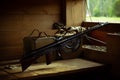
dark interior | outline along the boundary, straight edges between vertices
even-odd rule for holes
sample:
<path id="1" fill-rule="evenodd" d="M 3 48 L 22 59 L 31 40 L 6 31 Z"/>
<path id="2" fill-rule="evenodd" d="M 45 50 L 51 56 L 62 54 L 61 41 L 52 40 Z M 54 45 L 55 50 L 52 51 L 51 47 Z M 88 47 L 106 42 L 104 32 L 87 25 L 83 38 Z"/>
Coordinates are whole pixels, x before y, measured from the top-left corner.
<path id="1" fill-rule="evenodd" d="M 44 66 L 40 63 L 44 63 L 46 62 L 45 55 L 41 56 L 40 57 L 37 61 L 38 61 L 31 66 L 38 69 L 34 69 L 30 68 L 22 72 L 21 68 L 20 61 L 24 54 L 24 47 L 23 41 L 24 37 L 29 36 L 31 32 L 35 29 L 39 29 L 40 32 L 44 32 L 49 35 L 53 37 L 57 29 L 53 29 L 53 24 L 57 22 L 62 23 L 67 27 L 72 26 L 81 26 L 86 28 L 95 26 L 96 25 L 100 23 L 98 22 L 86 22 L 85 20 L 86 8 L 85 4 L 85 0 L 6 0 L 2 1 L 0 1 L 0 80 L 47 80 L 51 79 L 58 80 L 107 80 L 119 80 L 120 78 L 120 72 L 119 74 L 120 69 L 120 65 L 119 63 L 120 59 L 119 44 L 120 46 L 119 40 L 120 42 L 120 23 L 108 23 L 110 24 L 104 26 L 103 28 L 92 31 L 91 32 L 86 35 L 88 35 L 96 39 L 103 41 L 104 43 L 99 42 L 95 40 L 89 40 L 83 37 L 82 40 L 82 45 L 75 51 L 71 53 L 66 54 L 62 54 L 62 58 L 63 59 L 59 58 L 56 60 L 55 54 L 51 53 L 52 56 L 50 58 L 53 62 L 49 65 L 53 64 L 57 64 L 59 63 L 63 65 L 62 67 L 58 65 L 55 65 L 55 70 L 57 71 L 58 69 L 58 72 L 49 73 L 49 71 L 49 70 L 52 71 L 52 69 L 45 69 L 48 67 L 43 67 L 39 69 L 38 68 L 40 67 L 35 67 L 34 64 L 38 64 L 42 66 Z M 80 64 L 86 65 L 88 63 L 84 63 L 84 61 L 90 62 L 90 65 L 94 64 L 102 64 L 102 67 L 101 65 L 89 66 L 81 69 Z M 103 47 L 106 49 L 102 51 L 96 50 L 98 47 Z M 60 73 L 59 70 L 62 70 L 63 67 L 64 68 L 69 70 L 62 71 Z M 94 48 L 95 49 L 86 48 L 86 46 L 89 46 Z M 78 59 L 73 64 L 74 59 Z M 36 33 L 33 36 L 39 35 Z M 71 64 L 69 61 L 66 60 L 71 60 Z M 47 71 L 48 73 L 47 73 L 43 71 Z M 83 62 L 83 63 L 81 61 L 82 58 Z M 15 66 L 18 65 L 17 67 Z M 65 67 L 67 66 L 68 68 Z"/>

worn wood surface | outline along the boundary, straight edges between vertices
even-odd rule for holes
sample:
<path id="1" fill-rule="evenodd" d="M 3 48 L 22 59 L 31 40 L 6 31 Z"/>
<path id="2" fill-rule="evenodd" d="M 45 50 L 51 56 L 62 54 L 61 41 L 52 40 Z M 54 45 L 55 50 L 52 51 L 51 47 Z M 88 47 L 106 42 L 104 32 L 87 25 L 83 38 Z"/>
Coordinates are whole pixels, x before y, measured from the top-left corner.
<path id="1" fill-rule="evenodd" d="M 99 40 L 103 41 L 107 43 L 107 40 L 110 40 L 108 39 L 107 38 L 107 33 L 113 33 L 117 32 L 115 33 L 120 32 L 120 24 L 118 23 L 108 23 L 110 24 L 106 25 L 103 27 L 97 30 L 95 30 L 89 33 L 89 37 L 90 36 Z M 80 25 L 82 26 L 88 28 L 86 27 L 91 27 L 96 25 L 100 23 L 94 22 L 84 22 Z M 97 42 L 93 40 L 87 41 L 89 40 L 84 40 L 85 45 L 86 44 L 97 45 L 101 45 L 105 46 L 105 45 Z"/>
<path id="2" fill-rule="evenodd" d="M 86 11 L 85 6 L 85 0 L 66 0 L 66 25 L 69 26 L 80 26 L 83 21 L 85 20 L 85 9 Z"/>
<path id="3" fill-rule="evenodd" d="M 105 65 L 100 63 L 99 63 L 83 59 L 79 59 L 77 58 L 75 59 L 71 59 L 65 60 L 55 61 L 49 65 L 44 64 L 46 63 L 35 64 L 31 65 L 26 71 L 22 72 L 20 64 L 12 65 L 11 64 L 11 69 L 7 69 L 3 66 L 0 66 L 0 79 L 3 80 L 12 80 L 10 79 L 14 80 L 13 79 L 17 80 L 22 79 L 22 80 L 25 79 L 33 79 L 37 77 L 41 77 L 56 76 L 70 73 L 79 72 L 84 72 L 84 70 L 88 70 L 88 71 L 97 67 L 100 68 L 98 67 L 102 67 Z"/>
<path id="4" fill-rule="evenodd" d="M 119 63 L 120 59 L 120 41 L 119 43 L 120 39 L 120 33 L 108 33 L 107 36 L 108 34 L 107 40 L 108 38 L 107 43 L 108 43 L 107 46 L 107 50 L 109 55 L 108 57 L 110 64 L 111 62 L 112 67 L 111 71 L 114 76 L 120 79 L 120 61 Z"/>
<path id="5" fill-rule="evenodd" d="M 79 24 L 83 21 L 84 15 L 84 8 L 83 1 L 85 0 L 41 0 L 43 1 L 39 0 L 6 0 L 4 1 L 0 1 L 0 56 L 0 61 L 7 60 L 9 60 L 21 58 L 21 57 L 23 54 L 23 38 L 31 33 L 34 28 L 38 29 L 43 32 L 45 32 L 50 35 L 55 35 L 53 34 L 57 31 L 56 30 L 52 30 L 52 27 L 53 23 L 58 22 L 63 22 L 63 23 L 67 22 L 67 24 L 72 25 L 81 25 Z M 78 9 L 80 10 L 77 10 Z"/>
<path id="6" fill-rule="evenodd" d="M 34 29 L 38 29 L 42 32 L 46 32 L 47 34 L 52 35 L 55 33 L 55 30 L 52 30 L 52 24 L 55 22 L 59 22 L 61 18 L 60 19 L 61 13 L 61 0 L 34 0 L 36 1 L 30 0 L 14 0 L 8 1 L 10 0 L 6 0 L 1 2 L 0 3 L 0 56 L 0 61 L 7 60 L 16 59 L 21 58 L 21 57 L 23 53 L 23 39 L 24 37 L 29 35 L 33 30 Z"/>

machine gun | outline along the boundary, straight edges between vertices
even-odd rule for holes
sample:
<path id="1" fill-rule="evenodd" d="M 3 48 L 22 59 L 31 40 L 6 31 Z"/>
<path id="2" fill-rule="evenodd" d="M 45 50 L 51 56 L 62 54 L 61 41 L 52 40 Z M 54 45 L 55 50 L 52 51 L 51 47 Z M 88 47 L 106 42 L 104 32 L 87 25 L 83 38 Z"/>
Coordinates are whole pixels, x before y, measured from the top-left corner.
<path id="1" fill-rule="evenodd" d="M 43 53 L 43 52 L 48 50 L 54 47 L 59 47 L 60 45 L 72 40 L 76 38 L 81 38 L 79 37 L 83 36 L 88 33 L 94 30 L 96 30 L 103 27 L 104 26 L 108 24 L 107 22 L 105 23 L 101 23 L 94 26 L 82 32 L 78 32 L 78 33 L 71 36 L 69 36 L 65 38 L 61 38 L 56 41 L 52 43 L 37 49 L 33 50 L 28 54 L 24 54 L 20 61 L 22 67 L 22 71 L 26 70 L 29 66 L 41 56 L 44 55 L 48 55 L 51 53 Z M 50 63 L 48 60 L 48 65 Z"/>

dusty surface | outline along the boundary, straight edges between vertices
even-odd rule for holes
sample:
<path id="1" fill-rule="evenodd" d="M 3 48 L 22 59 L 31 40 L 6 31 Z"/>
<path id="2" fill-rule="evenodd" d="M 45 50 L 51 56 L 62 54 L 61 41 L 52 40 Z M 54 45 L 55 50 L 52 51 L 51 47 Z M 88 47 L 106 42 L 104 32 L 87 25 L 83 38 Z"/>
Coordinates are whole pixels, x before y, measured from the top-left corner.
<path id="1" fill-rule="evenodd" d="M 67 72 L 75 71 L 79 70 L 78 71 L 83 69 L 87 69 L 95 67 L 103 66 L 103 64 L 97 63 L 95 62 L 82 59 L 80 59 L 76 58 L 76 59 L 63 60 L 57 61 L 52 62 L 50 65 L 46 65 L 45 63 L 34 64 L 29 67 L 26 71 L 22 72 L 20 64 L 11 65 L 10 68 L 5 68 L 5 66 L 0 66 L 0 80 L 7 80 L 18 79 L 31 77 L 42 76 L 57 75 Z"/>

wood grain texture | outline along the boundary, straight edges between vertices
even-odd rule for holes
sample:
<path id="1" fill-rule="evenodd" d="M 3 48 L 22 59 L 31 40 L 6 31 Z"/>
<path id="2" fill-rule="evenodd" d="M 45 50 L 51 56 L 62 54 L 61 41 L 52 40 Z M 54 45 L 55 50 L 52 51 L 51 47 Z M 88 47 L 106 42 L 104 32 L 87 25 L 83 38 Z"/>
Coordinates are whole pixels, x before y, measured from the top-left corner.
<path id="1" fill-rule="evenodd" d="M 107 37 L 107 33 L 115 33 L 116 32 L 117 33 L 118 32 L 119 34 L 120 30 L 120 24 L 118 23 L 114 24 L 116 23 L 109 23 L 108 25 L 104 26 L 104 27 L 97 30 L 95 30 L 89 33 L 89 36 L 93 37 L 102 41 L 107 42 L 108 41 Z M 80 25 L 82 26 L 88 28 L 86 27 L 91 27 L 96 25 L 100 23 L 92 22 L 84 22 Z M 90 43 L 89 41 L 89 43 L 85 42 L 87 44 L 100 45 L 104 45 L 97 42 L 94 42 L 92 39 Z"/>
<path id="2" fill-rule="evenodd" d="M 108 55 L 109 60 L 111 63 L 112 67 L 111 71 L 114 76 L 119 78 L 120 80 L 120 73 L 119 75 L 120 67 L 119 69 L 120 65 L 120 61 L 119 63 L 120 59 L 120 41 L 119 43 L 120 39 L 120 34 L 118 33 L 108 33 L 107 36 L 108 34 L 107 40 L 108 38 L 107 42 L 108 44 L 107 45 L 107 49 L 109 56 Z"/>
<path id="3" fill-rule="evenodd" d="M 86 11 L 85 7 L 85 3 L 84 2 L 86 1 L 82 0 L 66 0 L 66 25 L 69 26 L 80 26 L 80 24 L 84 21 L 85 17 L 85 9 Z"/>
<path id="4" fill-rule="evenodd" d="M 45 32 L 50 35 L 55 35 L 53 34 L 57 31 L 56 30 L 52 30 L 52 27 L 53 23 L 57 22 L 61 22 L 66 23 L 67 26 L 76 25 L 80 25 L 82 21 L 83 21 L 85 16 L 84 11 L 84 3 L 83 5 L 84 0 L 65 0 L 67 1 L 59 0 L 21 0 L 5 0 L 1 2 L 0 3 L 0 51 L 1 57 L 0 55 L 0 60 L 7 60 L 12 59 L 21 58 L 21 57 L 23 53 L 23 38 L 31 33 L 34 28 L 38 29 L 42 32 Z"/>
<path id="5" fill-rule="evenodd" d="M 75 58 L 76 59 L 71 59 L 58 61 L 54 61 L 52 64 L 48 65 L 47 65 L 44 63 L 38 64 L 34 64 L 28 68 L 25 72 L 21 72 L 21 68 L 19 64 L 13 66 L 16 66 L 11 69 L 4 69 L 0 68 L 2 69 L 0 72 L 0 77 L 1 75 L 0 79 L 5 80 L 9 80 L 8 76 L 9 77 L 11 77 L 10 80 L 29 80 L 38 78 L 53 77 L 62 75 L 66 75 L 66 74 L 79 72 L 79 73 L 83 74 L 88 72 L 91 71 L 91 72 L 95 70 L 102 70 L 100 69 L 104 70 L 101 68 L 105 66 L 106 65 L 99 63 L 83 59 Z M 6 77 L 3 78 L 3 75 L 4 73 Z M 6 72 L 10 74 L 6 74 L 4 72 Z"/>
<path id="6" fill-rule="evenodd" d="M 43 31 L 50 35 L 53 35 L 55 32 L 55 30 L 52 30 L 52 24 L 55 22 L 59 22 L 60 20 L 61 12 L 61 6 L 63 6 L 59 3 L 62 1 L 58 0 L 42 0 L 44 1 L 38 0 L 34 0 L 36 1 L 30 0 L 10 0 L 12 1 L 7 0 L 2 2 L 1 1 L 0 10 L 0 51 L 1 57 L 0 55 L 0 60 L 7 60 L 12 59 L 21 58 L 21 57 L 23 53 L 23 38 L 31 33 L 33 29 L 38 29 L 43 32 Z"/>

